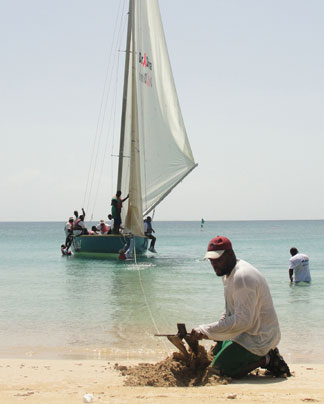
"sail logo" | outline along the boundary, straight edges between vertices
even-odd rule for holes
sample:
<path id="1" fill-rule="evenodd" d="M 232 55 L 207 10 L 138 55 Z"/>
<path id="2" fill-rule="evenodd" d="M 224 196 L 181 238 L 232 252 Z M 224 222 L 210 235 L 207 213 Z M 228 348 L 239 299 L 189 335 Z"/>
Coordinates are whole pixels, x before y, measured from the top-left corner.
<path id="1" fill-rule="evenodd" d="M 147 68 L 151 70 L 152 70 L 152 63 L 149 58 L 146 54 L 145 52 L 144 52 L 143 56 L 141 52 L 139 52 L 139 62 L 142 66 Z"/>
<path id="2" fill-rule="evenodd" d="M 142 52 L 139 52 L 139 64 L 146 70 L 144 73 L 140 72 L 139 74 L 139 78 L 142 83 L 143 83 L 148 87 L 152 87 L 152 75 L 151 77 L 148 70 L 147 72 L 147 69 L 151 71 L 152 71 L 152 63 L 150 59 L 144 51 L 143 55 Z"/>

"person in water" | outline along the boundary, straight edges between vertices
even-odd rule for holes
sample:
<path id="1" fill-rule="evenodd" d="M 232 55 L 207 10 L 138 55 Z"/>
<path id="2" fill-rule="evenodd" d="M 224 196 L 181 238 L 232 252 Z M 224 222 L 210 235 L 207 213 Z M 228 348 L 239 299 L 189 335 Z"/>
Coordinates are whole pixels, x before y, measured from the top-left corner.
<path id="1" fill-rule="evenodd" d="M 64 244 L 62 244 L 61 247 L 61 251 L 62 255 L 68 255 L 68 256 L 72 254 L 71 251 L 70 252 Z"/>
<path id="2" fill-rule="evenodd" d="M 226 309 L 218 321 L 208 324 L 201 325 L 191 331 L 191 337 L 197 340 L 210 339 L 218 342 L 213 350 L 214 358 L 211 365 L 217 374 L 237 378 L 243 377 L 258 367 L 263 367 L 277 377 L 284 375 L 290 376 L 290 369 L 276 348 L 280 340 L 280 331 L 277 317 L 268 285 L 265 279 L 257 269 L 247 262 L 236 258 L 230 240 L 223 236 L 217 236 L 209 242 L 207 252 L 204 258 L 209 260 L 217 276 L 222 278 L 224 286 L 225 304 Z"/>
<path id="3" fill-rule="evenodd" d="M 121 199 L 121 194 L 122 194 L 120 190 L 118 190 L 115 196 L 112 198 L 111 203 L 111 213 L 114 220 L 114 227 L 113 231 L 115 234 L 119 234 L 119 230 L 122 222 L 121 219 L 121 211 L 123 202 L 127 200 L 129 197 L 129 195 L 123 199 Z"/>
<path id="4" fill-rule="evenodd" d="M 311 278 L 309 266 L 309 258 L 306 254 L 299 253 L 296 247 L 291 247 L 290 252 L 292 258 L 290 258 L 289 273 L 289 277 L 291 282 L 298 284 L 300 282 L 304 282 L 311 283 Z"/>
<path id="5" fill-rule="evenodd" d="M 144 233 L 150 240 L 151 238 L 151 243 L 149 249 L 150 252 L 156 253 L 155 247 L 156 237 L 151 233 L 155 233 L 155 231 L 152 227 L 152 219 L 150 216 L 146 216 L 148 217 L 144 220 Z"/>

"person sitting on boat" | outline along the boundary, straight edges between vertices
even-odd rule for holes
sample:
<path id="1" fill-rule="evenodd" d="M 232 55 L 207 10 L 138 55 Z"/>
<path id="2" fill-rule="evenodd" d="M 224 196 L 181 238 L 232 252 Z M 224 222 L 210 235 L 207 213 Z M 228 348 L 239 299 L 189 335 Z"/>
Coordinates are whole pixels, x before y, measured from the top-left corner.
<path id="1" fill-rule="evenodd" d="M 280 330 L 277 316 L 274 307 L 268 284 L 260 272 L 248 262 L 236 258 L 230 240 L 223 236 L 217 236 L 209 242 L 207 252 L 204 258 L 209 260 L 217 276 L 221 277 L 224 285 L 225 311 L 218 321 L 208 324 L 200 325 L 191 331 L 191 337 L 197 340 L 210 339 L 218 342 L 213 350 L 214 358 L 211 365 L 216 373 L 235 378 L 243 377 L 253 370 L 259 367 L 265 368 L 275 377 L 291 376 L 289 368 L 276 347 L 280 340 Z"/>
<path id="2" fill-rule="evenodd" d="M 64 229 L 66 237 L 65 245 L 68 251 L 72 243 L 73 237 L 73 226 L 74 218 L 72 217 L 70 217 L 68 221 L 66 223 L 64 227 Z"/>
<path id="3" fill-rule="evenodd" d="M 119 230 L 122 222 L 121 221 L 121 211 L 123 202 L 129 198 L 129 195 L 123 199 L 121 199 L 121 194 L 123 193 L 119 190 L 118 190 L 115 196 L 112 198 L 111 203 L 111 213 L 114 220 L 114 231 L 112 231 L 116 234 L 119 234 Z"/>
<path id="4" fill-rule="evenodd" d="M 103 219 L 102 219 L 97 227 L 97 228 L 100 232 L 102 234 L 108 234 L 108 233 L 110 229 L 108 225 L 107 227 L 107 225 Z"/>
<path id="5" fill-rule="evenodd" d="M 155 233 L 155 231 L 152 227 L 152 219 L 150 216 L 146 216 L 148 217 L 144 220 L 144 233 L 150 240 L 151 238 L 151 243 L 149 249 L 150 252 L 156 253 L 155 247 L 156 237 L 151 233 Z"/>
<path id="6" fill-rule="evenodd" d="M 106 223 L 107 225 L 110 229 L 108 233 L 110 233 L 108 234 L 112 233 L 114 226 L 114 220 L 111 214 L 108 214 L 108 219 Z"/>
<path id="7" fill-rule="evenodd" d="M 289 269 L 289 275 L 290 281 L 296 284 L 300 282 L 304 282 L 309 283 L 311 282 L 311 277 L 309 267 L 309 257 L 306 255 L 298 252 L 297 248 L 293 247 L 289 250 L 291 255 Z"/>
<path id="8" fill-rule="evenodd" d="M 92 226 L 91 230 L 88 231 L 88 234 L 91 235 L 97 235 L 99 234 L 98 230 L 96 226 Z"/>

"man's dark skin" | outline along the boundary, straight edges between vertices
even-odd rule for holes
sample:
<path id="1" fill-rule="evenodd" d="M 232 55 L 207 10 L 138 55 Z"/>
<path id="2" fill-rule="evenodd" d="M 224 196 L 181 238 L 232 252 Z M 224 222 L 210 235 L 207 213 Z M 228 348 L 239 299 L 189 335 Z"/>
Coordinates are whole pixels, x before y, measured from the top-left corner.
<path id="1" fill-rule="evenodd" d="M 217 276 L 221 277 L 225 275 L 230 275 L 236 264 L 237 259 L 235 254 L 233 250 L 226 250 L 219 258 L 215 259 L 209 259 L 210 262 Z M 266 363 L 266 357 L 262 357 L 259 361 L 249 364 L 246 368 L 242 370 L 241 374 L 237 374 L 236 378 L 240 378 L 246 375 L 251 371 L 259 367 L 265 367 Z M 206 335 L 197 330 L 193 329 L 190 334 L 191 338 L 196 340 L 209 339 Z"/>

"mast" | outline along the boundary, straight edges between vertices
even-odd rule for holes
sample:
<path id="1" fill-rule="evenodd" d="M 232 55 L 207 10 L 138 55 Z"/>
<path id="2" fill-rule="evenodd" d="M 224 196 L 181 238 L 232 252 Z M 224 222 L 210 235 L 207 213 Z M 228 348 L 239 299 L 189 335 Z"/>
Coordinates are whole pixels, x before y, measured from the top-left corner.
<path id="1" fill-rule="evenodd" d="M 126 50 L 124 78 L 122 109 L 121 121 L 120 140 L 119 154 L 118 173 L 117 186 L 117 190 L 121 189 L 122 174 L 123 162 L 124 139 L 125 133 L 125 122 L 127 99 L 127 91 L 128 87 L 129 67 L 130 52 L 131 35 L 132 13 L 132 0 L 129 0 L 128 23 L 127 31 Z"/>
<path id="2" fill-rule="evenodd" d="M 131 57 L 131 120 L 130 165 L 129 169 L 130 173 L 129 178 L 129 197 L 127 214 L 125 220 L 125 230 L 131 232 L 132 234 L 144 236 L 144 233 L 142 195 L 141 172 L 141 161 L 139 141 L 138 103 L 137 96 L 137 70 L 136 63 L 137 59 L 136 52 L 136 42 L 135 11 L 135 0 L 131 0 L 131 40 L 132 42 Z"/>

